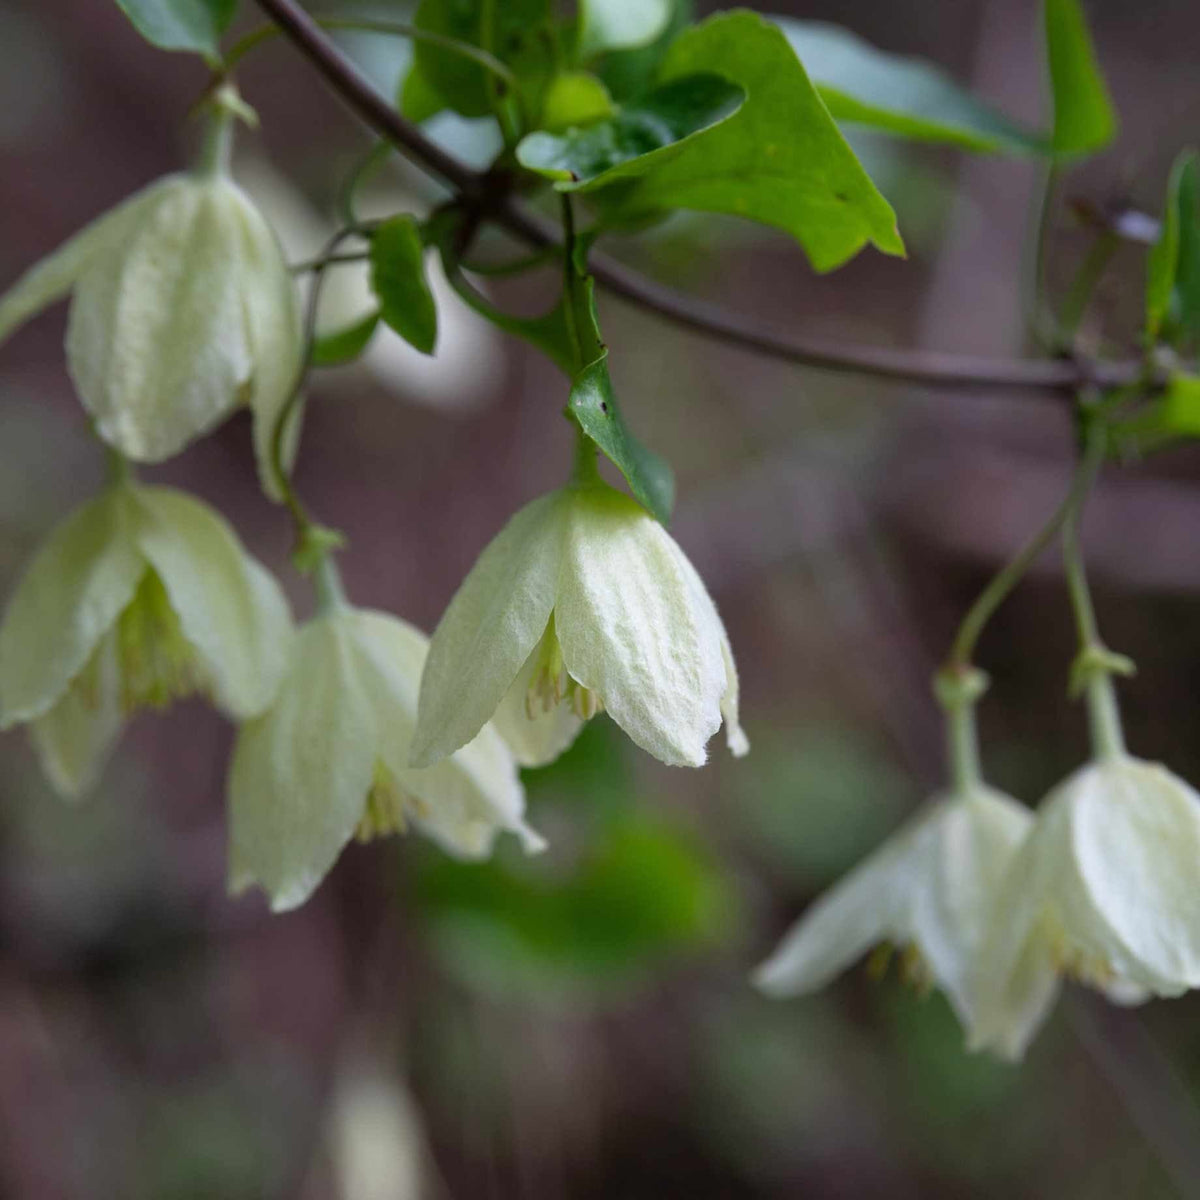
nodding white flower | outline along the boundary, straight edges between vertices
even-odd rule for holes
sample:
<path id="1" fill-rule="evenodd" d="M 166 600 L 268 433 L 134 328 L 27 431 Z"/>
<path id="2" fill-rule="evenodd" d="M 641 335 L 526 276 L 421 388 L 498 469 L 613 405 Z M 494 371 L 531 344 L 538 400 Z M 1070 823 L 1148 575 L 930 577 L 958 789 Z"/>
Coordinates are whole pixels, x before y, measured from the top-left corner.
<path id="1" fill-rule="evenodd" d="M 143 707 L 160 707 L 197 691 L 208 695 L 229 715 L 245 719 L 269 704 L 285 663 L 291 624 L 287 603 L 273 577 L 246 552 L 230 526 L 209 507 L 179 491 L 124 482 L 111 487 L 70 516 L 52 534 L 17 587 L 0 630 L 0 729 L 27 722 L 44 768 L 55 787 L 69 796 L 85 790 L 94 780 L 128 713 Z"/>
<path id="2" fill-rule="evenodd" d="M 603 708 L 634 742 L 669 765 L 703 765 L 706 743 L 725 720 L 728 745 L 736 755 L 749 747 L 738 721 L 738 679 L 724 626 L 699 576 L 667 531 L 635 502 L 596 477 L 537 499 L 517 513 L 484 551 L 454 597 L 434 633 L 422 682 L 412 762 L 422 766 L 436 762 L 472 738 L 493 714 L 522 765 L 548 763 L 570 743 L 584 721 Z"/>
<path id="3" fill-rule="evenodd" d="M 427 770 L 412 769 L 408 762 L 420 677 L 429 642 L 417 629 L 387 614 L 357 609 L 342 601 L 334 604 L 299 631 L 285 678 L 270 709 L 240 729 L 230 770 L 231 842 L 230 890 L 237 893 L 256 883 L 266 891 L 275 912 L 295 908 L 309 897 L 352 837 L 362 840 L 405 830 L 410 823 L 459 857 L 486 857 L 499 830 L 513 831 L 531 852 L 544 844 L 523 820 L 524 795 L 513 759 L 498 734 L 488 726 L 454 756 Z"/>
<path id="4" fill-rule="evenodd" d="M 880 947 L 871 963 L 883 968 L 892 947 L 899 948 L 901 970 L 907 980 L 922 989 L 941 988 L 968 1032 L 974 1028 L 981 1002 L 977 987 L 977 959 L 1005 872 L 1034 821 L 1028 809 L 1006 795 L 980 784 L 933 801 L 811 907 L 756 972 L 755 983 L 769 994 L 786 996 L 819 990 L 870 949 Z"/>
<path id="5" fill-rule="evenodd" d="M 0 342 L 35 313 L 69 293 L 73 294 L 66 338 L 67 364 L 82 402 L 101 436 L 130 460 L 154 462 L 169 458 L 245 403 L 253 409 L 255 446 L 264 483 L 274 495 L 278 490 L 269 465 L 273 428 L 298 376 L 304 352 L 297 292 L 274 234 L 255 206 L 218 163 L 216 168 L 169 175 L 147 187 L 97 219 L 21 277 L 0 300 Z M 298 424 L 292 421 L 284 461 L 293 454 Z"/>
<path id="6" fill-rule="evenodd" d="M 1196 881 L 1200 858 L 1200 794 L 1160 766 L 1119 753 L 1095 760 L 1062 782 L 1043 802 L 1028 840 L 1013 861 L 997 899 L 994 921 L 984 946 L 980 992 L 987 1000 L 973 1043 L 1012 1058 L 1020 1057 L 1048 1012 L 1064 975 L 1101 989 L 1118 1002 L 1133 1003 L 1153 995 L 1170 997 L 1200 985 L 1200 889 Z"/>

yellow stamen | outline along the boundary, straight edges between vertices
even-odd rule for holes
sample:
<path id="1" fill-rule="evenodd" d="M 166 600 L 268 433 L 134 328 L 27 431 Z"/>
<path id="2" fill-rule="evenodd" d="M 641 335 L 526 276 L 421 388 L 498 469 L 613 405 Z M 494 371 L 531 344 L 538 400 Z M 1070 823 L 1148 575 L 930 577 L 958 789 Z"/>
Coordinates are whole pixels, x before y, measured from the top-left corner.
<path id="1" fill-rule="evenodd" d="M 587 720 L 603 710 L 603 703 L 598 694 L 581 684 L 570 675 L 566 669 L 552 614 L 545 632 L 535 651 L 535 664 L 525 699 L 525 712 L 530 720 L 536 719 L 539 709 L 544 714 L 565 701 L 579 718 Z"/>
<path id="2" fill-rule="evenodd" d="M 194 647 L 187 639 L 161 579 L 154 570 L 146 570 L 133 598 L 117 619 L 116 633 L 121 679 L 122 705 L 127 713 L 143 707 L 164 708 L 174 701 L 197 692 L 208 693 L 209 683 Z"/>
<path id="3" fill-rule="evenodd" d="M 427 816 L 428 811 L 423 801 L 401 787 L 395 776 L 382 761 L 376 760 L 373 780 L 367 795 L 363 816 L 356 827 L 355 838 L 363 844 L 377 837 L 407 833 L 409 815 L 414 814 L 419 817 Z"/>

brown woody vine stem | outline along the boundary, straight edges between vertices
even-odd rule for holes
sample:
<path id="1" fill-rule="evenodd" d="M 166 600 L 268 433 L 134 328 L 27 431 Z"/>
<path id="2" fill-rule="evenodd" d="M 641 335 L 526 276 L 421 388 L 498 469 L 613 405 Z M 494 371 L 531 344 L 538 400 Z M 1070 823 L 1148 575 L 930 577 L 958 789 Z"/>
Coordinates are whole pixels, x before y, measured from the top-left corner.
<path id="1" fill-rule="evenodd" d="M 1001 359 L 927 350 L 845 344 L 833 340 L 781 334 L 719 306 L 682 295 L 601 254 L 593 253 L 588 264 L 597 281 L 611 293 L 682 326 L 776 359 L 823 370 L 859 374 L 934 388 L 976 388 L 1020 390 L 1056 396 L 1067 402 L 1084 386 L 1120 387 L 1145 377 L 1142 360 L 1089 362 L 1078 359 Z M 411 159 L 452 186 L 482 216 L 536 249 L 562 243 L 557 227 L 525 210 L 514 200 L 502 176 L 476 172 L 440 148 L 382 98 L 321 29 L 293 0 L 256 0 L 260 8 L 311 63 L 343 101 L 374 130 Z"/>

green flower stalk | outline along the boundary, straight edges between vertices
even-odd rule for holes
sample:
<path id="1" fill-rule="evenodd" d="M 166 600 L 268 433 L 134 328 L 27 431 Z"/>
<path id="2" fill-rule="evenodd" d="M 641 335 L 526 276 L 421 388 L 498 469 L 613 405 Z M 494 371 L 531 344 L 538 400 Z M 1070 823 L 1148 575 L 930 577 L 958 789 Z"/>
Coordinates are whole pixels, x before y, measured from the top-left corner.
<path id="1" fill-rule="evenodd" d="M 255 445 L 264 484 L 274 496 L 278 489 L 270 467 L 270 433 L 299 373 L 304 351 L 297 292 L 272 229 L 228 173 L 229 139 L 238 99 L 224 88 L 216 98 L 206 150 L 196 170 L 163 177 L 102 216 L 21 277 L 0 299 L 0 341 L 50 303 L 72 294 L 66 341 L 67 364 L 80 398 L 101 437 L 128 459 L 150 463 L 166 459 L 225 419 L 234 409 L 247 404 L 253 412 Z M 289 462 L 298 430 L 290 429 Z"/>
<path id="2" fill-rule="evenodd" d="M 352 837 L 363 841 L 415 827 L 459 858 L 486 858 L 499 831 L 515 832 L 529 852 L 541 849 L 544 842 L 524 822 L 524 794 L 512 756 L 495 730 L 487 726 L 452 756 L 425 771 L 409 767 L 409 746 L 416 721 L 417 693 L 429 642 L 417 629 L 390 615 L 356 608 L 344 601 L 327 560 L 320 569 L 325 578 L 323 611 L 299 632 L 278 697 L 267 712 L 242 727 L 236 743 L 228 784 L 231 819 L 230 890 L 237 893 L 257 883 L 267 894 L 275 912 L 296 908 L 310 896 Z"/>
<path id="3" fill-rule="evenodd" d="M 47 776 L 62 794 L 77 795 L 93 784 L 127 716 L 141 708 L 161 708 L 193 692 L 206 695 L 232 718 L 245 719 L 268 705 L 283 671 L 292 630 L 288 606 L 274 578 L 246 552 L 230 526 L 212 509 L 181 492 L 123 481 L 112 486 L 67 519 L 52 534 L 17 587 L 0 630 L 0 729 L 27 723 Z"/>
<path id="4" fill-rule="evenodd" d="M 515 515 L 482 554 L 450 604 L 434 634 L 421 686 L 419 715 L 412 750 L 414 766 L 430 766 L 467 742 L 493 717 L 522 765 L 548 763 L 570 743 L 585 721 L 603 708 L 637 745 L 669 765 L 703 765 L 708 741 L 724 721 L 730 751 L 743 755 L 749 746 L 738 722 L 738 679 L 725 628 L 699 576 L 666 530 L 631 499 L 602 482 L 594 468 L 594 449 L 589 449 L 592 466 L 567 487 L 534 501 Z"/>

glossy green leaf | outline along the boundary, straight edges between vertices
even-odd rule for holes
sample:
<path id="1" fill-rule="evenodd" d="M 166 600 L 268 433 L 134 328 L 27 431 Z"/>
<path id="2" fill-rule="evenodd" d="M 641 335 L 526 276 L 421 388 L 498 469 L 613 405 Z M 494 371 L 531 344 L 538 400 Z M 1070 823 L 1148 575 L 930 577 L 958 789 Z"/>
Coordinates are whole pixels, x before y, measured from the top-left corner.
<path id="1" fill-rule="evenodd" d="M 1036 153 L 1046 149 L 1044 138 L 1026 129 L 971 95 L 939 68 L 927 61 L 885 53 L 842 27 L 822 21 L 804 21 L 778 16 L 776 20 L 835 120 L 872 127 L 917 140 L 950 143 L 970 150 Z"/>
<path id="2" fill-rule="evenodd" d="M 371 286 L 380 302 L 380 318 L 421 352 L 432 354 L 436 342 L 437 330 L 436 306 L 425 275 L 424 264 L 424 244 L 416 221 L 409 215 L 400 215 L 382 223 L 372 237 L 370 254 Z"/>
<path id="3" fill-rule="evenodd" d="M 371 339 L 380 320 L 380 312 L 376 311 L 350 325 L 323 335 L 315 340 L 309 362 L 315 367 L 328 367 L 342 365 L 358 358 L 365 350 Z"/>
<path id="4" fill-rule="evenodd" d="M 893 210 L 861 167 L 778 27 L 748 11 L 717 15 L 683 32 L 670 47 L 662 67 L 662 82 L 697 73 L 719 73 L 745 89 L 747 100 L 733 116 L 675 145 L 623 162 L 581 185 L 612 218 L 636 219 L 674 208 L 734 214 L 782 229 L 798 239 L 817 270 L 827 271 L 841 264 L 869 242 L 888 253 L 904 254 Z"/>
<path id="5" fill-rule="evenodd" d="M 672 7 L 671 0 L 580 0 L 577 57 L 583 61 L 607 52 L 643 46 L 652 42 L 661 35 L 671 19 Z"/>
<path id="6" fill-rule="evenodd" d="M 1044 30 L 1053 104 L 1052 148 L 1056 154 L 1070 156 L 1091 153 L 1108 144 L 1116 133 L 1116 118 L 1096 56 L 1080 0 L 1044 0 Z"/>
<path id="7" fill-rule="evenodd" d="M 595 76 L 582 71 L 564 73 L 556 77 L 544 96 L 541 123 L 544 130 L 558 132 L 603 120 L 613 115 L 614 106 L 606 86 Z"/>
<path id="8" fill-rule="evenodd" d="M 1162 336 L 1173 342 L 1200 334 L 1200 184 L 1200 155 L 1190 148 L 1177 156 L 1169 176 L 1158 237 L 1147 257 L 1146 310 L 1146 336 L 1151 342 Z"/>
<path id="9" fill-rule="evenodd" d="M 565 183 L 568 191 L 573 184 L 586 183 L 619 166 L 657 153 L 659 162 L 682 148 L 682 142 L 729 118 L 742 104 L 746 96 L 740 87 L 715 74 L 697 74 L 677 78 L 651 92 L 640 101 L 621 109 L 611 118 L 559 136 L 542 131 L 527 136 L 518 146 L 517 159 L 524 167 Z"/>
<path id="10" fill-rule="evenodd" d="M 117 0 L 117 4 L 145 39 L 161 49 L 194 52 L 202 55 L 211 62 L 220 61 L 219 38 L 232 21 L 238 0 Z"/>
<path id="11" fill-rule="evenodd" d="M 626 424 L 612 386 L 606 354 L 581 372 L 573 383 L 568 403 L 568 411 L 583 431 L 618 469 L 626 481 L 634 498 L 664 525 L 669 521 L 674 501 L 674 479 L 671 467 L 663 458 L 647 448 L 635 437 Z"/>
<path id="12" fill-rule="evenodd" d="M 529 100 L 539 95 L 553 73 L 552 41 L 548 36 L 551 18 L 550 0 L 421 0 L 414 19 L 418 28 L 485 50 L 515 71 Z M 423 40 L 414 43 L 414 68 L 420 75 L 427 106 L 429 92 L 437 95 L 445 106 L 468 118 L 492 115 L 498 106 L 509 101 L 503 81 L 478 63 L 450 49 Z"/>

